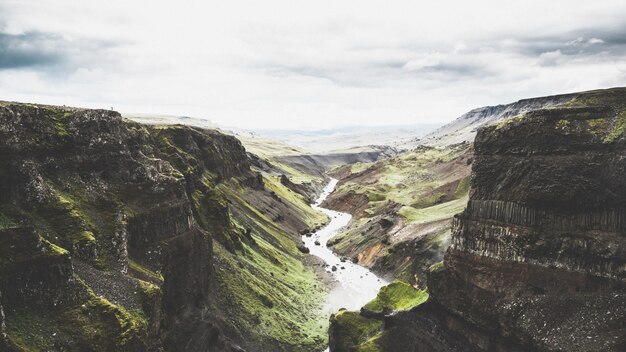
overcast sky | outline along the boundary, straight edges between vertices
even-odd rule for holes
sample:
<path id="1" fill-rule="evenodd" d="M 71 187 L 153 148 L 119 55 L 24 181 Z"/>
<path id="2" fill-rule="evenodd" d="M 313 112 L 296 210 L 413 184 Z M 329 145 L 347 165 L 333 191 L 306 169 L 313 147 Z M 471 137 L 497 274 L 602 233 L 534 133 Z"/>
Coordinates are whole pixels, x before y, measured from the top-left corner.
<path id="1" fill-rule="evenodd" d="M 0 99 L 102 108 L 114 107 L 117 111 L 186 115 L 206 118 L 217 123 L 247 128 L 312 128 L 354 125 L 437 123 L 451 120 L 474 107 L 510 102 L 530 97 L 626 85 L 626 1 L 527 0 L 523 1 L 296 1 L 186 1 L 92 0 L 88 1 L 0 0 Z"/>

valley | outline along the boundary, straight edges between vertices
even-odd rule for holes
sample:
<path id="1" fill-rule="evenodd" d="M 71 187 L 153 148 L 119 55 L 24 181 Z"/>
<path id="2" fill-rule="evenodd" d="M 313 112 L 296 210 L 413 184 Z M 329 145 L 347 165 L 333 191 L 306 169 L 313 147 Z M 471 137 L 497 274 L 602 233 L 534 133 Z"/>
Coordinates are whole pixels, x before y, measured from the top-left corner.
<path id="1" fill-rule="evenodd" d="M 626 184 L 626 88 L 616 88 L 540 98 L 472 110 L 446 126 L 395 144 L 349 146 L 321 151 L 313 137 L 296 147 L 285 140 L 222 129 L 197 119 L 168 116 L 122 115 L 114 111 L 0 101 L 0 351 L 300 351 L 472 351 L 619 351 L 626 341 L 624 283 Z"/>

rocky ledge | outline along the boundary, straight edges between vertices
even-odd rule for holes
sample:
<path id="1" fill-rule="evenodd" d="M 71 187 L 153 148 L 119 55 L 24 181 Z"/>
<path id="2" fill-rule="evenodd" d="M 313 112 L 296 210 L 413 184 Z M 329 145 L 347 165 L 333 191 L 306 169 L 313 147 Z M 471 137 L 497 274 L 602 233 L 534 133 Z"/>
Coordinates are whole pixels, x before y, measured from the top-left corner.
<path id="1" fill-rule="evenodd" d="M 451 244 L 441 265 L 434 267 L 428 278 L 430 297 L 428 302 L 412 310 L 385 317 L 384 333 L 376 342 L 384 351 L 623 351 L 626 345 L 626 112 L 624 105 L 626 89 L 594 92 L 562 107 L 531 112 L 479 130 L 476 139 L 469 201 L 466 210 L 455 217 Z"/>

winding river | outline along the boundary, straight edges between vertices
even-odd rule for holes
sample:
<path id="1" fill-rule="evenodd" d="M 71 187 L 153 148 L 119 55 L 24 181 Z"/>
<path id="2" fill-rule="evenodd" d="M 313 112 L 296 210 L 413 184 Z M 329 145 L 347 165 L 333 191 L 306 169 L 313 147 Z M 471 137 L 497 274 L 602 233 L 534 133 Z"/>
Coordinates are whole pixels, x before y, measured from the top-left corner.
<path id="1" fill-rule="evenodd" d="M 327 265 L 326 270 L 331 273 L 336 282 L 328 296 L 323 310 L 329 315 L 336 312 L 341 308 L 345 308 L 349 310 L 358 310 L 364 305 L 375 297 L 381 287 L 389 283 L 378 277 L 366 268 L 353 263 L 349 260 L 342 262 L 340 257 L 330 250 L 326 245 L 329 239 L 336 235 L 342 228 L 348 224 L 351 218 L 350 214 L 335 211 L 320 207 L 321 203 L 332 193 L 338 183 L 336 178 L 331 180 L 312 207 L 323 212 L 329 216 L 331 220 L 326 226 L 315 232 L 309 237 L 303 235 L 303 241 L 310 250 L 310 254 L 321 258 Z M 334 265 L 336 270 L 331 270 Z"/>

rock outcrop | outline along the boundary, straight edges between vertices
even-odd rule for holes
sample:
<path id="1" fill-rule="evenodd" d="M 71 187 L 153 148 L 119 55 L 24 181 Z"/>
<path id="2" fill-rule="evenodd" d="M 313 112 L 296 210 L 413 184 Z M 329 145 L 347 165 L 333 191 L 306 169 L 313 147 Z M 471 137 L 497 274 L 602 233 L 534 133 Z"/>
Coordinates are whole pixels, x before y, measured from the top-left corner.
<path id="1" fill-rule="evenodd" d="M 626 129 L 625 89 L 596 92 L 578 99 L 568 106 L 531 112 L 479 130 L 475 142 L 475 159 L 472 172 L 470 199 L 465 211 L 455 217 L 453 226 L 452 243 L 445 256 L 444 264 L 430 273 L 428 281 L 431 300 L 414 310 L 386 317 L 384 334 L 378 341 L 384 351 L 621 351 L 626 347 Z"/>
<path id="2" fill-rule="evenodd" d="M 67 289 L 74 281 L 72 264 L 68 252 L 46 241 L 31 227 L 0 229 L 0 286 L 3 292 L 3 300 L 11 306 L 18 305 L 25 305 L 47 307 L 62 304 L 71 299 Z"/>
<path id="3" fill-rule="evenodd" d="M 50 307 L 63 316 L 77 304 L 89 314 L 106 320 L 117 308 L 89 293 L 91 287 L 100 297 L 107 297 L 130 310 L 142 306 L 133 294 L 141 286 L 148 284 L 126 276 L 132 263 L 135 272 L 144 274 L 143 278 L 159 283 L 157 272 L 164 272 L 163 299 L 152 299 L 145 313 L 150 321 L 150 328 L 141 332 L 132 315 L 116 313 L 120 322 L 119 340 L 110 335 L 105 346 L 139 351 L 162 345 L 173 351 L 186 344 L 189 350 L 228 351 L 235 347 L 203 313 L 209 303 L 208 283 L 211 279 L 212 238 L 199 227 L 215 229 L 215 238 L 231 226 L 227 206 L 215 196 L 214 184 L 232 178 L 240 178 L 243 182 L 257 176 L 251 172 L 244 148 L 235 138 L 212 131 L 174 126 L 168 128 L 148 127 L 123 120 L 118 112 L 16 104 L 1 104 L 0 114 L 0 191 L 4 195 L 0 203 L 0 284 L 3 307 L 11 312 L 8 319 L 25 319 L 30 307 Z M 79 347 L 78 339 L 97 344 L 96 338 L 78 330 L 63 329 L 73 323 L 74 315 L 56 323 L 65 339 L 74 340 L 71 350 Z M 100 323 L 94 334 L 116 330 L 116 324 Z M 79 281 L 73 269 L 72 258 L 80 259 L 81 275 Z M 113 289 L 122 290 L 123 294 L 108 291 Z"/>

